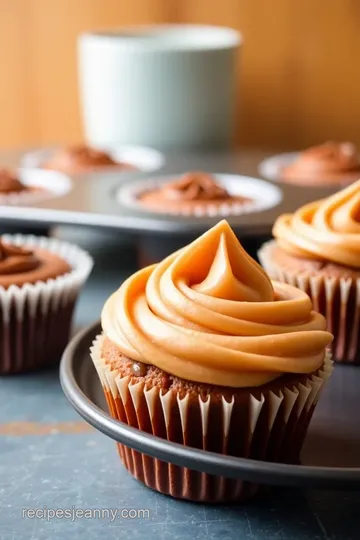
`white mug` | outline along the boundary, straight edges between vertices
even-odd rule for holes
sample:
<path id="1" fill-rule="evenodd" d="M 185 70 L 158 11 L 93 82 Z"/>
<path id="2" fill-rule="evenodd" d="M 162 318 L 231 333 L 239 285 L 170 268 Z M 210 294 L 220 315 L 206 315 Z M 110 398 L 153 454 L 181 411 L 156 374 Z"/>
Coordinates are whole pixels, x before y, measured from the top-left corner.
<path id="1" fill-rule="evenodd" d="M 154 146 L 160 148 L 202 148 L 227 146 L 231 142 L 235 116 L 237 55 L 241 42 L 241 34 L 229 28 L 187 25 L 160 25 L 82 34 L 79 39 L 79 77 L 81 102 L 85 136 L 89 144 L 100 146 L 119 144 Z"/>

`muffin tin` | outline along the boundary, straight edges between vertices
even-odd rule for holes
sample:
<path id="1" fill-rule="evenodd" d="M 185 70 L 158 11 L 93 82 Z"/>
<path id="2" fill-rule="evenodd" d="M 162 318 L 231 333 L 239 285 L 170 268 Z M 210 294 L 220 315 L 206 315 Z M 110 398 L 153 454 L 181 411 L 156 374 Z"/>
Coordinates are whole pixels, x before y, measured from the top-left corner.
<path id="1" fill-rule="evenodd" d="M 166 235 L 190 237 L 204 231 L 218 220 L 219 216 L 181 216 L 149 212 L 118 201 L 117 195 L 121 186 L 143 182 L 148 176 L 151 183 L 150 175 L 139 172 L 125 172 L 106 171 L 73 178 L 73 188 L 61 196 L 28 204 L 25 213 L 22 207 L 0 205 L 0 219 L 4 222 L 16 224 L 40 224 L 44 225 L 65 224 L 74 224 L 117 229 L 144 236 L 150 235 L 162 236 Z M 248 177 L 248 182 L 258 177 L 258 165 L 268 155 L 263 152 L 244 151 L 239 153 L 219 153 L 172 155 L 166 155 L 164 165 L 154 178 L 167 175 L 173 177 L 190 170 L 217 171 L 225 175 L 239 175 L 243 178 Z M 324 197 L 333 192 L 334 188 L 315 187 L 311 189 L 295 185 L 280 184 L 276 186 L 279 191 L 278 204 L 254 212 L 228 216 L 229 222 L 236 232 L 244 236 L 251 236 L 269 233 L 276 217 L 281 213 L 294 211 L 297 207 L 318 198 Z"/>
<path id="2" fill-rule="evenodd" d="M 360 435 L 357 417 L 354 413 L 354 404 L 357 400 L 360 381 L 360 368 L 346 366 L 337 366 L 316 409 L 309 430 L 301 458 L 302 463 L 295 465 L 282 464 L 232 457 L 200 450 L 170 442 L 140 431 L 110 417 L 108 413 L 99 380 L 89 354 L 89 350 L 93 341 L 100 331 L 100 323 L 96 323 L 78 334 L 66 349 L 61 365 L 60 376 L 63 389 L 69 400 L 82 417 L 96 428 L 116 441 L 136 450 L 166 462 L 202 472 L 264 484 L 273 484 L 322 489 L 360 489 Z"/>

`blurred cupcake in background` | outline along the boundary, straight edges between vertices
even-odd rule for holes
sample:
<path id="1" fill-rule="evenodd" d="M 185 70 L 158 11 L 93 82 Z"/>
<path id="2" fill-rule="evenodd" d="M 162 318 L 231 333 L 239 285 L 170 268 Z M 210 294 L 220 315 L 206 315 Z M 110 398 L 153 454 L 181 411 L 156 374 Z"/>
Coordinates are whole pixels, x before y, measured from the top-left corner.
<path id="1" fill-rule="evenodd" d="M 360 323 L 360 180 L 359 180 L 331 197 L 306 205 L 294 213 L 280 216 L 275 223 L 273 229 L 274 240 L 263 245 L 258 254 L 260 262 L 268 274 L 274 279 L 295 285 L 309 294 L 313 302 L 314 308 L 326 317 L 329 330 L 335 335 L 332 346 L 334 358 L 339 362 L 360 363 L 360 341 L 359 337 Z"/>
<path id="2" fill-rule="evenodd" d="M 233 196 L 210 174 L 203 172 L 188 172 L 179 178 L 164 184 L 157 188 L 153 189 L 148 189 L 140 193 L 137 198 L 141 206 L 154 212 L 178 214 L 200 214 L 215 213 L 222 209 L 230 212 L 236 209 L 240 210 L 243 207 L 252 202 L 250 198 L 239 196 Z"/>
<path id="3" fill-rule="evenodd" d="M 97 337 L 91 352 L 112 416 L 141 430 L 178 443 L 223 454 L 271 461 L 297 462 L 310 420 L 322 389 L 332 370 L 332 363 L 326 349 L 333 337 L 326 330 L 325 318 L 313 311 L 310 299 L 304 292 L 285 284 L 272 283 L 260 266 L 245 252 L 227 222 L 223 220 L 195 241 L 157 264 L 143 269 L 132 276 L 106 301 L 101 317 L 103 333 Z M 250 483 L 206 474 L 162 462 L 119 444 L 120 456 L 125 466 L 136 478 L 152 488 L 175 497 L 214 502 L 239 500 L 253 495 L 258 488 Z"/>
<path id="4" fill-rule="evenodd" d="M 92 259 L 88 254 L 76 246 L 48 238 L 22 235 L 3 235 L 0 239 L 0 374 L 18 373 L 52 365 L 58 362 L 69 338 L 73 311 L 77 297 L 92 268 Z"/>
<path id="5" fill-rule="evenodd" d="M 14 170 L 6 168 L 0 168 L 0 205 L 11 206 L 27 206 L 50 198 L 62 196 L 71 190 L 72 186 L 70 178 L 60 172 L 21 168 Z"/>
<path id="6" fill-rule="evenodd" d="M 52 156 L 42 164 L 42 168 L 59 171 L 70 175 L 74 175 L 88 173 L 104 169 L 117 169 L 123 171 L 136 169 L 132 164 L 117 161 L 106 151 L 100 150 L 84 145 L 74 145 L 59 150 Z"/>
<path id="7" fill-rule="evenodd" d="M 290 164 L 280 169 L 280 179 L 290 183 L 316 185 L 338 185 L 351 183 L 359 178 L 360 174 L 360 162 L 359 153 L 356 147 L 352 143 L 346 142 L 327 142 L 321 145 L 311 147 L 299 153 L 298 157 Z"/>
<path id="8" fill-rule="evenodd" d="M 239 175 L 223 174 L 212 174 L 200 171 L 192 171 L 176 176 L 169 176 L 149 178 L 132 182 L 122 183 L 118 190 L 117 199 L 120 204 L 139 210 L 161 214 L 195 217 L 224 217 L 261 211 L 278 205 L 282 198 L 282 192 L 278 187 L 259 179 Z"/>
<path id="9" fill-rule="evenodd" d="M 39 187 L 25 185 L 20 179 L 15 171 L 5 168 L 0 168 L 0 204 L 20 204 L 34 199 L 34 196 L 40 196 L 45 194 L 45 190 Z"/>

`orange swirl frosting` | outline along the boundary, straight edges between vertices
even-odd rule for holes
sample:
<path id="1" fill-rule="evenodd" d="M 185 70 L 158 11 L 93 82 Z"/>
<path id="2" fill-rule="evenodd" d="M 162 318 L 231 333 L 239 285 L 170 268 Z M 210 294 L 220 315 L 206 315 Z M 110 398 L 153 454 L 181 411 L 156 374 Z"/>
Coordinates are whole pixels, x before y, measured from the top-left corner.
<path id="1" fill-rule="evenodd" d="M 158 264 L 142 269 L 128 279 L 107 301 L 102 312 L 102 325 L 104 333 L 125 355 L 134 360 L 154 365 L 168 373 L 192 381 L 232 387 L 260 386 L 286 373 L 310 373 L 316 371 L 323 363 L 326 346 L 331 342 L 332 336 L 326 330 L 325 318 L 313 311 L 310 299 L 305 293 L 289 285 L 271 282 L 263 270 L 243 249 L 227 222 L 223 220 L 195 241 Z"/>
<path id="2" fill-rule="evenodd" d="M 10 245 L 0 241 L 0 275 L 17 274 L 30 271 L 36 269 L 41 263 L 32 251 L 28 249 L 14 245 Z"/>
<path id="3" fill-rule="evenodd" d="M 279 217 L 274 225 L 273 234 L 277 241 L 279 246 L 292 255 L 309 259 L 324 260 L 354 268 L 360 268 L 360 179 L 345 189 L 326 199 L 308 204 L 302 207 L 293 214 L 286 214 Z"/>

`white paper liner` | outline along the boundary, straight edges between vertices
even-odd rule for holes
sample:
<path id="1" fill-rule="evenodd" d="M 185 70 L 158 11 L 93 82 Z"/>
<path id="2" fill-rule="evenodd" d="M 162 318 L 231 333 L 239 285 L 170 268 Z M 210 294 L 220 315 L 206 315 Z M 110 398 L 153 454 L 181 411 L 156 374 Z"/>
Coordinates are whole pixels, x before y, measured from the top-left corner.
<path id="1" fill-rule="evenodd" d="M 215 180 L 228 191 L 231 196 L 240 196 L 249 198 L 251 201 L 242 203 L 238 202 L 224 203 L 220 205 L 206 201 L 202 201 L 198 206 L 191 206 L 191 208 L 182 208 L 171 210 L 165 208 L 161 212 L 149 209 L 142 205 L 138 198 L 141 193 L 157 189 L 170 182 L 182 177 L 182 175 L 177 175 L 139 180 L 129 183 L 123 183 L 119 188 L 117 192 L 117 201 L 122 205 L 149 213 L 190 216 L 200 217 L 207 216 L 220 216 L 225 217 L 231 215 L 237 215 L 263 211 L 277 206 L 282 200 L 282 192 L 280 188 L 260 179 L 238 175 L 220 174 L 213 174 Z"/>
<path id="2" fill-rule="evenodd" d="M 237 456 L 277 461 L 298 459 L 310 419 L 320 395 L 333 369 L 330 353 L 326 353 L 324 364 L 318 372 L 309 376 L 306 382 L 285 385 L 275 392 L 256 389 L 242 395 L 240 405 L 236 403 L 233 395 L 231 402 L 222 397 L 221 418 L 215 429 L 222 428 L 216 436 L 221 444 L 220 453 L 228 454 L 229 447 L 236 439 L 239 449 Z M 101 353 L 104 338 L 102 334 L 95 339 L 91 350 L 91 356 L 108 401 L 111 414 L 117 419 L 156 435 L 190 446 L 194 437 L 202 440 L 200 448 L 214 451 L 209 431 L 214 436 L 214 413 L 219 413 L 219 408 L 209 395 L 205 401 L 199 396 L 197 401 L 191 400 L 188 393 L 182 400 L 175 390 L 161 392 L 156 386 L 146 390 L 143 382 L 131 384 L 131 376 L 122 377 L 103 360 Z M 175 466 L 149 457 L 119 444 L 120 455 L 125 465 L 134 476 L 148 486 L 175 497 L 214 502 L 247 498 L 256 492 L 258 486 L 237 480 L 231 480 Z M 180 418 L 181 429 L 173 428 Z M 201 419 L 194 428 L 194 418 Z"/>
<path id="3" fill-rule="evenodd" d="M 296 160 L 300 153 L 301 152 L 288 152 L 274 155 L 263 160 L 258 166 L 259 174 L 263 177 L 269 180 L 282 182 L 281 175 L 281 171 L 283 168 L 288 166 Z"/>
<path id="4" fill-rule="evenodd" d="M 0 315 L 1 335 L 0 374 L 13 373 L 35 368 L 58 360 L 66 344 L 71 324 L 71 316 L 74 305 L 81 288 L 90 274 L 93 265 L 93 261 L 89 254 L 78 247 L 55 239 L 19 234 L 15 235 L 2 235 L 2 241 L 12 244 L 32 248 L 41 248 L 58 255 L 68 262 L 72 270 L 66 274 L 47 280 L 21 286 L 12 285 L 7 290 L 0 286 Z"/>
<path id="5" fill-rule="evenodd" d="M 315 275 L 305 271 L 300 272 L 293 268 L 279 268 L 272 255 L 277 241 L 273 240 L 264 244 L 258 252 L 259 261 L 267 273 L 272 279 L 292 285 L 306 292 L 312 300 L 314 309 L 324 315 L 327 321 L 328 330 L 335 336 L 332 345 L 334 359 L 339 362 L 354 363 L 360 363 L 360 279 L 355 279 L 350 277 L 338 278 L 321 275 Z"/>
<path id="6" fill-rule="evenodd" d="M 63 196 L 72 190 L 72 183 L 69 177 L 62 173 L 55 171 L 51 171 L 39 169 L 18 169 L 16 173 L 20 181 L 26 186 L 30 188 L 34 188 L 34 191 L 25 191 L 17 193 L 4 194 L 0 194 L 0 205 L 13 206 L 25 206 L 34 204 L 54 198 Z"/>
<path id="7" fill-rule="evenodd" d="M 137 170 L 145 172 L 153 172 L 160 169 L 165 164 L 165 158 L 163 154 L 153 148 L 137 146 L 109 146 L 100 148 L 108 153 L 115 161 L 127 163 L 135 167 Z M 43 164 L 53 157 L 60 148 L 43 148 L 24 154 L 21 160 L 22 167 L 31 168 L 41 168 Z M 125 171 L 127 174 L 131 173 L 130 169 Z M 104 167 L 107 171 L 110 167 Z M 104 170 L 103 167 L 96 170 Z M 118 169 L 117 174 L 122 173 Z"/>

